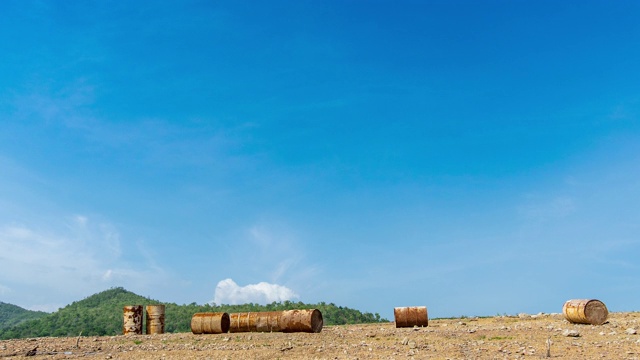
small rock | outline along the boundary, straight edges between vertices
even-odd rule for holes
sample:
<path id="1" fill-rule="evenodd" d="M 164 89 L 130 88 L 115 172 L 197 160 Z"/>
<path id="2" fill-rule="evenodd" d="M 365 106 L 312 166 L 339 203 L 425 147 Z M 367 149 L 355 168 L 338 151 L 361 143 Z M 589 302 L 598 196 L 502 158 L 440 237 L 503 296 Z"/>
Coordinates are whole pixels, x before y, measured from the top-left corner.
<path id="1" fill-rule="evenodd" d="M 635 335 L 637 334 L 637 330 L 633 328 L 629 328 L 625 330 L 625 333 L 629 335 Z"/>
<path id="2" fill-rule="evenodd" d="M 402 345 L 407 345 L 409 342 L 409 340 L 406 336 L 401 342 Z"/>
<path id="3" fill-rule="evenodd" d="M 576 330 L 568 330 L 568 329 L 563 331 L 562 335 L 568 337 L 579 337 L 580 335 L 580 333 Z"/>
<path id="4" fill-rule="evenodd" d="M 416 347 L 416 342 L 412 340 L 408 342 L 408 345 L 410 349 L 415 349 Z"/>

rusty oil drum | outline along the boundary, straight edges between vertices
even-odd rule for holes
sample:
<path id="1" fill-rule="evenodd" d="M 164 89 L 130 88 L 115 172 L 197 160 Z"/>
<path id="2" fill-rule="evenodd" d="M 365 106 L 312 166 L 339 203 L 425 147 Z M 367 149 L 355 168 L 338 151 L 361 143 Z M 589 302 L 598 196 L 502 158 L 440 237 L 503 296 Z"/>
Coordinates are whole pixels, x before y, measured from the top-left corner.
<path id="1" fill-rule="evenodd" d="M 230 326 L 230 318 L 228 313 L 219 313 L 206 312 L 202 313 L 197 313 L 192 316 L 191 323 L 191 330 L 193 334 L 213 334 L 228 333 Z"/>
<path id="2" fill-rule="evenodd" d="M 123 335 L 138 335 L 142 334 L 142 325 L 143 305 L 129 305 L 123 307 Z"/>
<path id="3" fill-rule="evenodd" d="M 165 305 L 159 304 L 161 305 L 146 305 L 146 334 L 163 334 L 165 325 Z"/>
<path id="4" fill-rule="evenodd" d="M 398 307 L 394 308 L 394 313 L 396 328 L 405 327 L 424 326 L 428 326 L 428 317 L 427 308 L 424 306 L 418 306 L 416 307 Z"/>
<path id="5" fill-rule="evenodd" d="M 230 332 L 300 332 L 317 333 L 321 332 L 323 325 L 323 320 L 321 312 L 316 309 L 305 309 L 301 310 L 290 310 L 267 312 L 257 312 L 235 313 L 230 313 Z"/>
<path id="6" fill-rule="evenodd" d="M 573 299 L 565 302 L 563 306 L 563 315 L 568 321 L 572 323 L 585 324 L 600 325 L 606 322 L 608 315 L 608 311 L 606 305 L 601 301 L 594 299 Z"/>

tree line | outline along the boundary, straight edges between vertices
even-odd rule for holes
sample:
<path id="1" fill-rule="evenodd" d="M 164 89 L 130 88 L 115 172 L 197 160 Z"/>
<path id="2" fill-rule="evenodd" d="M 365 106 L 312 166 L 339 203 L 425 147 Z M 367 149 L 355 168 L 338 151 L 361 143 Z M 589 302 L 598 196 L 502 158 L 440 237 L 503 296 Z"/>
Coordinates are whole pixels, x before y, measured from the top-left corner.
<path id="1" fill-rule="evenodd" d="M 123 306 L 128 305 L 153 305 L 162 303 L 156 300 L 143 297 L 119 287 L 107 290 L 71 304 L 51 314 L 31 312 L 13 305 L 9 307 L 13 314 L 11 323 L 2 321 L 5 308 L 0 305 L 0 339 L 43 337 L 95 336 L 117 335 L 122 334 Z M 165 303 L 165 332 L 171 333 L 182 332 L 190 332 L 190 324 L 192 315 L 199 312 L 225 312 L 229 313 L 246 312 L 275 311 L 298 309 L 317 309 L 321 311 L 325 325 L 337 325 L 363 323 L 389 322 L 376 313 L 363 312 L 329 303 L 306 304 L 301 302 L 284 301 L 263 305 L 253 303 L 238 305 L 226 305 L 208 304 L 200 305 L 195 303 L 180 305 L 173 303 Z M 25 319 L 15 316 L 16 311 L 30 319 Z"/>

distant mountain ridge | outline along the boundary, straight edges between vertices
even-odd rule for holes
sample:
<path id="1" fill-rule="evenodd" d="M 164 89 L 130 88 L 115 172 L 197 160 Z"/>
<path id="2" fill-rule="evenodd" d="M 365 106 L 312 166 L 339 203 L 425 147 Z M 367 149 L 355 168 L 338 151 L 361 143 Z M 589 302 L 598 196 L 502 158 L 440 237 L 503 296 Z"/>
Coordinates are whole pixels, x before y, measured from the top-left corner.
<path id="1" fill-rule="evenodd" d="M 0 307 L 0 339 L 47 337 L 93 336 L 122 335 L 123 306 L 128 305 L 145 305 L 162 304 L 162 302 L 140 296 L 121 287 L 117 287 L 93 295 L 69 305 L 51 314 L 26 310 L 14 305 L 2 303 Z M 305 304 L 286 301 L 281 303 L 273 303 L 265 305 L 254 304 L 232 305 L 199 305 L 195 303 L 184 305 L 165 303 L 165 331 L 169 333 L 178 332 L 189 332 L 191 317 L 198 312 L 249 312 L 312 308 L 318 309 L 322 312 L 325 325 L 332 325 L 379 322 L 389 321 L 381 318 L 379 314 L 363 313 L 357 310 L 337 306 L 332 303 Z M 6 313 L 11 315 L 4 322 L 2 315 Z"/>
<path id="2" fill-rule="evenodd" d="M 48 313 L 40 311 L 33 311 L 25 309 L 15 305 L 2 302 L 0 302 L 0 330 L 14 326 L 18 325 L 26 321 L 37 319 L 42 317 L 48 315 Z"/>

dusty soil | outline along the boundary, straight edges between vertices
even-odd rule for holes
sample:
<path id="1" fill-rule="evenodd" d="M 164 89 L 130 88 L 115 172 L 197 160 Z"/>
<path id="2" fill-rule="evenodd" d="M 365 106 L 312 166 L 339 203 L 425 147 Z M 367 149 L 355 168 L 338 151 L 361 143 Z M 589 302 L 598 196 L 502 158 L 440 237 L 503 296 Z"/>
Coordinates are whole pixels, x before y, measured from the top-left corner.
<path id="1" fill-rule="evenodd" d="M 396 328 L 393 323 L 338 326 L 325 326 L 321 333 L 231 333 L 215 335 L 194 335 L 190 333 L 99 337 L 53 338 L 41 338 L 0 341 L 0 359 L 22 357 L 37 346 L 33 359 L 68 359 L 83 358 L 106 359 L 527 359 L 546 358 L 549 341 L 551 359 L 640 359 L 640 335 L 633 334 L 634 330 L 640 331 L 640 313 L 611 313 L 607 323 L 599 326 L 570 324 L 559 314 L 522 315 L 510 317 L 447 319 L 430 320 L 428 328 Z M 568 336 L 571 330 L 577 331 L 579 336 Z"/>

